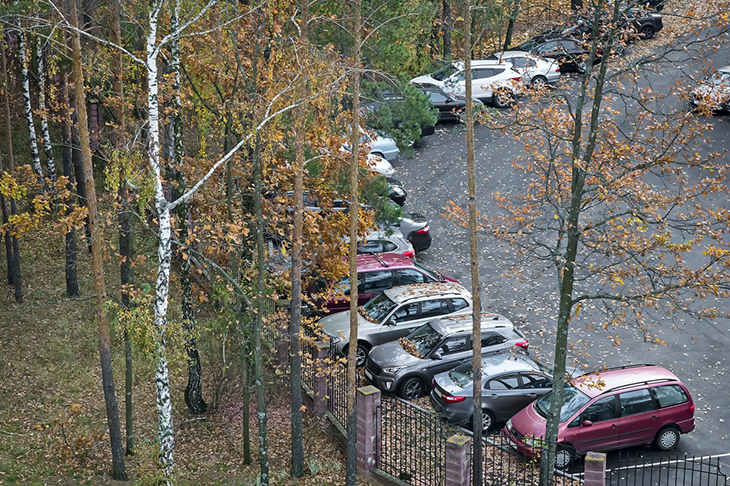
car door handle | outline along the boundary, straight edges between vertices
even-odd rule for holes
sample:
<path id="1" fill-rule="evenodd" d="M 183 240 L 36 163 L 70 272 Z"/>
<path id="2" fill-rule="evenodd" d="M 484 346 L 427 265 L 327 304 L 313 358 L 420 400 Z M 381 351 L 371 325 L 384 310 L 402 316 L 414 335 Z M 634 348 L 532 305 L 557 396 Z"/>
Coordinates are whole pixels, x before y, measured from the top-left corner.
<path id="1" fill-rule="evenodd" d="M 657 420 L 658 418 L 658 416 L 653 416 L 652 415 L 651 420 Z"/>
<path id="2" fill-rule="evenodd" d="M 534 393 L 530 393 L 526 395 L 530 398 L 536 398 L 537 396 L 538 395 Z"/>
<path id="3" fill-rule="evenodd" d="M 498 395 L 496 394 L 492 394 L 491 393 L 490 398 L 494 399 L 498 398 Z"/>
<path id="4" fill-rule="evenodd" d="M 616 424 L 612 424 L 610 428 L 613 429 L 617 428 L 619 426 Z"/>

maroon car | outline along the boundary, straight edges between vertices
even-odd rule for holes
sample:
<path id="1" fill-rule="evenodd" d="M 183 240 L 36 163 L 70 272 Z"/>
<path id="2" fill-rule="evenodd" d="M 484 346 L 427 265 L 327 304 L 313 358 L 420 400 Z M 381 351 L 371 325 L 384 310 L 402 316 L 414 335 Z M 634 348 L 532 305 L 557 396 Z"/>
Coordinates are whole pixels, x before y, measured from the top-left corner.
<path id="1" fill-rule="evenodd" d="M 673 373 L 661 367 L 652 365 L 631 365 L 588 374 L 575 378 L 565 384 L 563 404 L 560 414 L 556 468 L 565 469 L 578 456 L 583 456 L 590 451 L 597 452 L 608 451 L 637 445 L 654 443 L 659 449 L 666 451 L 674 449 L 679 442 L 680 434 L 690 432 L 695 428 L 693 400 L 688 390 Z M 512 417 L 503 430 L 515 449 L 529 456 L 540 457 L 552 391 Z"/>
<path id="2" fill-rule="evenodd" d="M 391 253 L 381 254 L 362 254 L 357 256 L 358 288 L 358 306 L 363 305 L 384 290 L 397 286 L 418 283 L 441 282 L 459 282 L 452 277 L 438 272 L 424 265 L 402 255 Z M 314 298 L 317 307 L 330 313 L 334 313 L 349 310 L 350 278 L 346 277 L 332 286 L 328 295 L 324 286 L 311 286 L 308 294 Z"/>

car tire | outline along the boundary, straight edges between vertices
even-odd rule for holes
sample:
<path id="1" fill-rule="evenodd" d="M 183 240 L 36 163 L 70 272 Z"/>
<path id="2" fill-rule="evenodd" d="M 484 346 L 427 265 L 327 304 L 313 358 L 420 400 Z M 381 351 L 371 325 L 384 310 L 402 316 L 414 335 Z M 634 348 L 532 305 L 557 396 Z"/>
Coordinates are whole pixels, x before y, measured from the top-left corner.
<path id="1" fill-rule="evenodd" d="M 536 76 L 531 79 L 530 85 L 534 88 L 537 89 L 541 89 L 545 87 L 547 84 L 547 79 L 543 76 Z"/>
<path id="2" fill-rule="evenodd" d="M 646 24 L 648 25 L 643 25 L 640 30 L 640 35 L 642 39 L 647 40 L 653 38 L 654 34 L 655 34 L 655 30 L 653 26 Z"/>
<path id="3" fill-rule="evenodd" d="M 363 366 L 367 357 L 370 348 L 367 343 L 359 342 L 357 346 L 356 353 L 356 366 Z M 342 349 L 345 356 L 348 356 L 349 350 L 349 344 Z"/>
<path id="4" fill-rule="evenodd" d="M 587 66 L 587 62 L 583 61 L 576 61 L 576 64 L 575 62 L 577 72 L 581 75 L 585 73 L 588 67 Z"/>
<path id="5" fill-rule="evenodd" d="M 514 101 L 514 95 L 509 89 L 505 88 L 499 88 L 494 91 L 492 97 L 492 103 L 495 107 L 500 108 L 506 108 L 510 106 Z"/>
<path id="6" fill-rule="evenodd" d="M 399 396 L 404 399 L 408 400 L 412 400 L 421 397 L 425 393 L 424 385 L 421 379 L 414 377 L 412 377 L 407 379 L 400 387 L 399 392 Z"/>
<path id="7" fill-rule="evenodd" d="M 558 444 L 556 449 L 555 462 L 555 468 L 559 470 L 565 470 L 569 468 L 574 461 L 576 457 L 574 449 L 571 446 L 563 444 Z"/>
<path id="8" fill-rule="evenodd" d="M 494 428 L 496 420 L 494 416 L 489 410 L 483 409 L 482 412 L 482 431 L 486 433 L 491 431 Z M 473 429 L 473 416 L 469 422 L 469 426 L 472 431 Z"/>
<path id="9" fill-rule="evenodd" d="M 659 431 L 655 439 L 656 446 L 663 451 L 670 451 L 674 449 L 679 444 L 680 438 L 680 433 L 675 426 L 666 426 Z"/>

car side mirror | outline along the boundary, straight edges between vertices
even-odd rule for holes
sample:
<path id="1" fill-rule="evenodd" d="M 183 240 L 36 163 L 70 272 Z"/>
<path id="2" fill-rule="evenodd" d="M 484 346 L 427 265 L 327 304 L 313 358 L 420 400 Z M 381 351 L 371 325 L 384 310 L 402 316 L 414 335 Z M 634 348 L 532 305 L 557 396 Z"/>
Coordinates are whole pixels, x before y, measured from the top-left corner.
<path id="1" fill-rule="evenodd" d="M 449 104 L 454 103 L 452 102 L 454 101 L 449 98 L 448 97 L 445 101 L 446 104 Z"/>
<path id="2" fill-rule="evenodd" d="M 442 356 L 441 351 L 436 351 L 432 354 L 431 359 L 434 360 L 442 360 Z"/>
<path id="3" fill-rule="evenodd" d="M 390 326 L 395 326 L 396 324 L 396 322 L 395 317 L 390 317 L 385 323 L 385 325 Z"/>
<path id="4" fill-rule="evenodd" d="M 591 421 L 586 419 L 581 422 L 581 426 L 584 427 L 588 427 L 592 426 L 592 422 Z"/>

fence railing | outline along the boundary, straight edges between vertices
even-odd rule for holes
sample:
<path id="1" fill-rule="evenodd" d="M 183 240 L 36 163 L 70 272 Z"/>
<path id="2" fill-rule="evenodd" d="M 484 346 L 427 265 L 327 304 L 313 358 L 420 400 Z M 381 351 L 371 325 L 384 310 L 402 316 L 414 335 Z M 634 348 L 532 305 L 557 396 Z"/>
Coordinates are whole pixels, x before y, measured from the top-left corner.
<path id="1" fill-rule="evenodd" d="M 339 363 L 339 360 L 346 357 L 333 345 L 330 345 L 329 358 L 334 363 L 328 374 L 328 408 L 340 425 L 346 429 L 348 417 L 347 398 L 347 367 Z"/>
<path id="2" fill-rule="evenodd" d="M 444 484 L 444 465 L 446 440 L 457 431 L 446 424 L 433 414 L 399 398 L 382 397 L 380 433 L 381 438 L 380 453 L 376 466 L 385 472 L 412 485 L 436 486 Z"/>
<path id="3" fill-rule="evenodd" d="M 728 477 L 721 471 L 719 458 L 689 456 L 648 458 L 637 454 L 630 454 L 620 450 L 617 465 L 607 470 L 606 481 L 606 486 L 729 486 Z"/>

